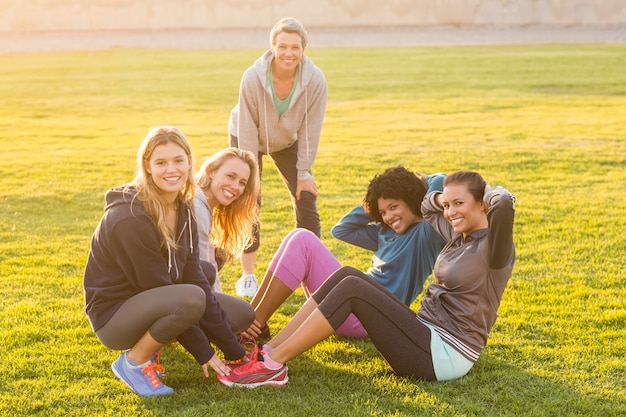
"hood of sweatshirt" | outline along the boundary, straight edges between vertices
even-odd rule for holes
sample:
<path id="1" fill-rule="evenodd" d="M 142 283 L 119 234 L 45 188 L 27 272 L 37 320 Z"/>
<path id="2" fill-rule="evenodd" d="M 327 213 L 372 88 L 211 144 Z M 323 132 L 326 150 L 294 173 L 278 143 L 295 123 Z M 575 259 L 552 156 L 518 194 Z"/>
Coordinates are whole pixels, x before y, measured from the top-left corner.
<path id="1" fill-rule="evenodd" d="M 302 97 L 304 101 L 304 138 L 298 138 L 297 131 L 293 131 L 293 135 L 286 146 L 291 146 L 294 140 L 303 139 L 304 143 L 305 152 L 300 152 L 300 156 L 304 156 L 307 162 L 300 160 L 300 165 L 304 165 L 307 168 L 298 167 L 298 177 L 306 178 L 310 176 L 309 171 L 314 159 L 314 155 L 317 151 L 311 151 L 309 140 L 309 129 L 308 124 L 309 116 L 308 91 L 309 85 L 315 77 L 315 66 L 311 60 L 306 56 L 302 55 L 298 68 L 298 77 L 292 98 L 290 108 Z M 272 90 L 269 77 L 271 63 L 275 59 L 271 48 L 255 61 L 253 66 L 254 71 L 267 95 L 263 97 L 265 101 L 269 96 L 272 97 Z M 270 134 L 266 131 L 265 135 L 266 139 L 264 152 L 268 155 L 272 152 L 270 141 Z M 261 117 L 267 119 L 267 108 L 271 104 L 264 102 L 263 108 Z M 266 119 L 263 125 L 267 129 L 269 123 Z"/>
<path id="2" fill-rule="evenodd" d="M 131 204 L 136 201 L 137 191 L 134 187 L 119 186 L 108 190 L 105 194 L 105 206 L 104 208 L 105 212 L 118 205 L 130 205 L 130 212 L 136 215 L 145 215 L 151 218 L 142 204 Z"/>
<path id="3" fill-rule="evenodd" d="M 270 155 L 288 148 L 298 141 L 296 167 L 299 179 L 311 178 L 311 169 L 318 150 L 325 113 L 328 91 L 324 73 L 306 56 L 302 56 L 298 69 L 298 76 L 289 107 L 284 113 L 280 114 L 273 103 L 272 89 L 269 77 L 269 70 L 274 57 L 270 49 L 245 70 L 241 80 L 238 103 L 232 110 L 229 122 L 229 133 L 234 140 L 233 145 L 246 150 Z"/>
<path id="4" fill-rule="evenodd" d="M 274 59 L 274 56 L 271 50 L 268 50 L 254 62 L 254 66 L 255 72 L 263 88 L 271 95 L 271 88 L 269 78 L 269 69 L 271 64 Z M 314 74 L 312 70 L 313 64 L 306 55 L 303 55 L 300 60 L 298 72 L 299 76 L 292 100 L 294 101 L 305 91 L 306 87 L 310 82 Z"/>

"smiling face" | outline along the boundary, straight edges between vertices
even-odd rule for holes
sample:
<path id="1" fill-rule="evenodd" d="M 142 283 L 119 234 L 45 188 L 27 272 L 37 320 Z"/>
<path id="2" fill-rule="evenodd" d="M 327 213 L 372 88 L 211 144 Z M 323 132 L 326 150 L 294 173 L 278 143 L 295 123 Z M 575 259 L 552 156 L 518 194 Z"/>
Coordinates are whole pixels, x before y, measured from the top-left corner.
<path id="1" fill-rule="evenodd" d="M 246 162 L 236 157 L 232 157 L 227 160 L 216 170 L 208 175 L 211 177 L 210 187 L 204 192 L 211 207 L 216 207 L 217 205 L 226 206 L 230 204 L 242 195 L 249 180 L 250 176 L 250 167 Z"/>
<path id="2" fill-rule="evenodd" d="M 468 189 L 466 184 L 462 183 L 454 183 L 444 187 L 441 199 L 442 205 L 444 209 L 444 216 L 450 223 L 456 233 L 463 234 L 464 237 L 473 232 L 488 227 L 488 223 L 485 211 L 485 205 L 483 201 L 477 201 Z"/>
<path id="3" fill-rule="evenodd" d="M 155 148 L 145 166 L 146 171 L 162 194 L 170 201 L 174 201 L 189 178 L 191 167 L 191 162 L 190 158 L 182 147 L 172 142 L 160 145 Z"/>
<path id="4" fill-rule="evenodd" d="M 410 208 L 406 202 L 400 199 L 386 198 L 380 197 L 378 200 L 378 210 L 383 222 L 398 234 L 403 234 L 413 225 L 422 220 Z"/>
<path id="5" fill-rule="evenodd" d="M 276 71 L 295 71 L 303 55 L 304 49 L 302 44 L 302 40 L 299 34 L 287 32 L 281 32 L 276 35 L 275 43 L 272 47 L 272 51 L 274 56 L 274 63 Z"/>

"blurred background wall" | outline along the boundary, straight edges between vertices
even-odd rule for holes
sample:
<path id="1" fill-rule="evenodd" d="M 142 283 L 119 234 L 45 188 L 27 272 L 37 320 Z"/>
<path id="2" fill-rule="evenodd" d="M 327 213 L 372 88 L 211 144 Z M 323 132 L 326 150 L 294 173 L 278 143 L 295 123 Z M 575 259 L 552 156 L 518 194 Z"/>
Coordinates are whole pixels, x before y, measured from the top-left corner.
<path id="1" fill-rule="evenodd" d="M 443 25 L 469 26 L 474 25 L 507 26 L 542 25 L 606 25 L 626 23 L 626 0 L 0 0 L 0 32 L 89 31 L 118 30 L 217 29 L 256 28 L 269 29 L 280 17 L 293 16 L 302 21 L 308 28 L 389 27 Z"/>

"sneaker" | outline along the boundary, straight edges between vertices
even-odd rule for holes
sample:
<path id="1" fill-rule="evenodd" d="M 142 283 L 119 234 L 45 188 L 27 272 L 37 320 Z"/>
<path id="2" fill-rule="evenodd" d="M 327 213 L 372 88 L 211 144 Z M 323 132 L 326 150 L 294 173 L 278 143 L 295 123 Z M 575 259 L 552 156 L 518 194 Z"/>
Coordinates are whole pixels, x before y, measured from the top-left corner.
<path id="1" fill-rule="evenodd" d="M 128 360 L 127 353 L 125 350 L 117 360 L 112 363 L 112 369 L 114 374 L 131 388 L 136 393 L 143 396 L 164 395 L 171 394 L 175 391 L 161 382 L 158 377 L 155 368 L 157 364 L 151 361 L 149 365 L 142 367 L 132 367 Z"/>
<path id="2" fill-rule="evenodd" d="M 246 274 L 241 277 L 237 282 L 235 286 L 237 296 L 248 297 L 254 297 L 258 289 L 257 277 L 253 274 Z"/>
<path id="3" fill-rule="evenodd" d="M 272 370 L 266 367 L 263 361 L 254 361 L 245 364 L 237 368 L 232 370 L 228 376 L 218 376 L 218 381 L 227 386 L 237 386 L 250 388 L 254 388 L 265 385 L 278 387 L 287 385 L 288 381 L 288 369 L 286 365 L 277 370 Z"/>

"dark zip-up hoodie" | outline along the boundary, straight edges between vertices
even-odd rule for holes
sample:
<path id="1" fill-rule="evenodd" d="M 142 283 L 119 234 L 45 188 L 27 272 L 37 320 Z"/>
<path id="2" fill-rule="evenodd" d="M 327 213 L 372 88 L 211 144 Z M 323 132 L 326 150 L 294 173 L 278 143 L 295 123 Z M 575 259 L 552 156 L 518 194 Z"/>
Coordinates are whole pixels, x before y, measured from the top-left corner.
<path id="1" fill-rule="evenodd" d="M 212 293 L 208 282 L 201 269 L 199 259 L 197 225 L 189 206 L 183 202 L 178 201 L 176 241 L 178 247 L 175 251 L 166 243 L 162 245 L 163 238 L 157 227 L 156 221 L 148 214 L 142 202 L 136 198 L 136 189 L 120 187 L 108 190 L 105 196 L 106 203 L 105 212 L 93 235 L 83 281 L 87 316 L 94 331 L 100 330 L 127 299 L 146 290 L 156 287 L 183 283 L 198 285 L 206 292 L 206 305 L 205 312 L 199 323 L 178 336 L 177 340 L 201 364 L 206 363 L 215 353 L 207 337 L 223 351 L 226 359 L 239 359 L 246 353 L 231 330 L 228 318 Z"/>

